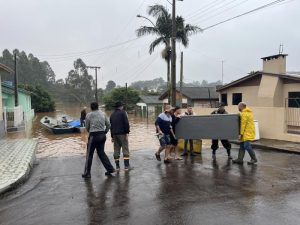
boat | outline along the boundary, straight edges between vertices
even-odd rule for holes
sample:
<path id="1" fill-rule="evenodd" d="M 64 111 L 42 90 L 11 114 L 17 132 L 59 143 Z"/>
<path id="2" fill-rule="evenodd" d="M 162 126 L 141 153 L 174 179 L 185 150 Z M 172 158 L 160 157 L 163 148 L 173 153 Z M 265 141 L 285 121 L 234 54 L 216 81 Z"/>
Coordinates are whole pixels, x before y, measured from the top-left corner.
<path id="1" fill-rule="evenodd" d="M 78 128 L 71 124 L 73 121 L 68 120 L 64 122 L 53 118 L 48 116 L 44 116 L 40 121 L 41 125 L 47 130 L 53 133 L 54 134 L 62 134 L 78 132 Z"/>

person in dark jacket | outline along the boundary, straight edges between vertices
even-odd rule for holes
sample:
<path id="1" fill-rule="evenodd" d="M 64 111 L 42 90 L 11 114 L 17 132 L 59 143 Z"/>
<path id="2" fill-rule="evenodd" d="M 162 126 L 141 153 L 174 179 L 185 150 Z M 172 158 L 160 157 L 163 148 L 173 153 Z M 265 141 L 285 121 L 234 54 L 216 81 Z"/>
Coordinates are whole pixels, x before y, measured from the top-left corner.
<path id="1" fill-rule="evenodd" d="M 219 147 L 219 140 L 212 140 L 212 144 L 211 146 L 212 152 L 212 156 L 213 160 L 216 160 L 216 152 Z M 231 154 L 231 145 L 228 140 L 221 140 L 221 142 L 223 146 L 227 151 L 228 159 L 232 159 Z M 228 114 L 226 110 L 225 109 L 225 104 L 221 102 L 219 108 L 211 113 L 212 115 L 223 114 Z"/>
<path id="2" fill-rule="evenodd" d="M 89 134 L 88 142 L 87 147 L 86 160 L 84 172 L 82 175 L 83 178 L 91 178 L 91 169 L 95 148 L 97 151 L 97 153 L 103 165 L 107 171 L 107 172 L 104 174 L 108 176 L 115 172 L 115 170 L 111 164 L 109 159 L 106 154 L 104 150 L 105 143 L 106 139 L 106 133 L 110 130 L 110 125 L 109 121 L 104 112 L 98 110 L 99 107 L 97 102 L 91 103 L 91 108 L 92 112 L 88 113 L 86 119 L 86 129 Z"/>
<path id="3" fill-rule="evenodd" d="M 87 111 L 86 113 L 87 106 L 86 108 L 85 106 L 81 112 L 80 119 L 80 125 L 81 127 L 85 127 L 85 123 Z"/>
<path id="4" fill-rule="evenodd" d="M 116 102 L 115 106 L 115 110 L 112 114 L 110 118 L 111 128 L 111 134 L 112 140 L 114 144 L 114 157 L 116 165 L 116 169 L 119 170 L 120 168 L 120 162 L 119 164 L 121 150 L 122 148 L 123 154 L 124 164 L 125 170 L 129 170 L 130 168 L 129 159 L 130 153 L 129 155 L 128 137 L 130 130 L 129 122 L 127 113 L 123 109 L 123 103 L 121 102 Z"/>

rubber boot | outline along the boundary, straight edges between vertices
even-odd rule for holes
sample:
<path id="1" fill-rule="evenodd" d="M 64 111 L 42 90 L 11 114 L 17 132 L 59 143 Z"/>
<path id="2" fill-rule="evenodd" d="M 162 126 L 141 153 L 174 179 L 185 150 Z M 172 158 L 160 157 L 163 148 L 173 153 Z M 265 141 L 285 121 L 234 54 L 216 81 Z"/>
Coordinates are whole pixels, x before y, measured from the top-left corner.
<path id="1" fill-rule="evenodd" d="M 226 149 L 227 151 L 228 158 L 229 160 L 232 159 L 231 153 L 231 149 Z"/>
<path id="2" fill-rule="evenodd" d="M 250 151 L 248 151 L 251 158 L 251 161 L 247 163 L 249 164 L 247 165 L 252 165 L 257 163 L 257 160 L 255 152 L 252 150 Z"/>
<path id="3" fill-rule="evenodd" d="M 120 168 L 119 160 L 115 160 L 116 168 L 117 172 L 118 170 L 119 172 Z"/>
<path id="4" fill-rule="evenodd" d="M 124 159 L 124 168 L 125 170 L 129 170 L 130 168 L 129 159 Z"/>
<path id="5" fill-rule="evenodd" d="M 231 161 L 234 163 L 241 164 L 243 164 L 243 159 L 245 155 L 245 150 L 240 148 L 239 150 L 238 157 L 237 159 Z"/>

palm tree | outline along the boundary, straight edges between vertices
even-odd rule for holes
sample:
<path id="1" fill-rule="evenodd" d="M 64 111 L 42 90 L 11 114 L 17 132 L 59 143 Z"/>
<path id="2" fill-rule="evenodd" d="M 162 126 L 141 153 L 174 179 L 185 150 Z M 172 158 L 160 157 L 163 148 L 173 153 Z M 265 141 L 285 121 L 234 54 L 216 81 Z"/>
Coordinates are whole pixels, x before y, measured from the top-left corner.
<path id="1" fill-rule="evenodd" d="M 142 26 L 136 30 L 138 38 L 139 37 L 147 35 L 155 35 L 158 37 L 149 45 L 149 53 L 152 54 L 154 50 L 158 45 L 163 44 L 166 46 L 162 52 L 162 58 L 166 61 L 167 65 L 167 80 L 169 86 L 170 78 L 170 72 L 171 50 L 171 46 L 170 46 L 172 34 L 172 16 L 164 6 L 157 4 L 152 6 L 149 6 L 147 14 L 156 18 L 155 24 L 150 21 L 154 26 Z M 188 47 L 189 43 L 189 36 L 203 30 L 201 28 L 189 24 L 185 24 L 184 19 L 180 16 L 176 16 L 176 25 L 177 31 L 176 36 L 176 40 L 180 43 L 185 47 Z M 142 16 L 137 15 L 141 18 Z"/>

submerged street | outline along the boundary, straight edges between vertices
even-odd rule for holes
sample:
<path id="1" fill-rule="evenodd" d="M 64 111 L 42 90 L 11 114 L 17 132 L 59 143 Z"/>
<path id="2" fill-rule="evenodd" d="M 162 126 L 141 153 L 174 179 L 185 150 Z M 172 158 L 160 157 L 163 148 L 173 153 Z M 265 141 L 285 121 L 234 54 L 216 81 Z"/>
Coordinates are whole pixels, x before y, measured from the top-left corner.
<path id="1" fill-rule="evenodd" d="M 210 150 L 204 148 L 202 156 L 198 155 L 194 160 L 188 159 L 167 165 L 156 161 L 153 154 L 155 150 L 144 150 L 132 152 L 132 164 L 135 168 L 129 172 L 121 171 L 112 177 L 105 177 L 103 168 L 95 154 L 91 181 L 86 181 L 81 178 L 84 164 L 84 156 L 54 157 L 41 158 L 37 161 L 31 177 L 24 185 L 0 198 L 0 224 L 9 225 L 20 224 L 25 225 L 36 224 L 178 224 L 281 224 L 295 225 L 300 223 L 300 187 L 300 167 L 298 155 L 261 151 L 257 150 L 259 162 L 258 166 L 243 166 L 233 165 L 227 161 L 225 152 L 222 148 L 218 153 L 216 163 L 211 160 Z M 233 150 L 233 155 L 237 156 L 237 151 Z M 112 153 L 108 153 L 111 160 Z"/>

